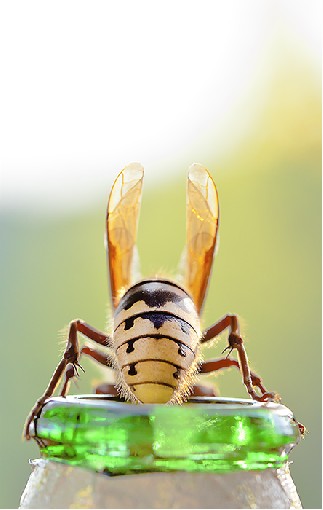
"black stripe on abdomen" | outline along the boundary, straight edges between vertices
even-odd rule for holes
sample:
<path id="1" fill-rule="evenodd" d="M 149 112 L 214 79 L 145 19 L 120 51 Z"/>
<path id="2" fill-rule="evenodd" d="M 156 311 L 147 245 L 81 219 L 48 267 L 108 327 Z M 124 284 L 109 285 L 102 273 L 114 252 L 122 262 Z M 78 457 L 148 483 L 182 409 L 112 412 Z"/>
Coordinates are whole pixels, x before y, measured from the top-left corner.
<path id="1" fill-rule="evenodd" d="M 181 296 L 175 292 L 161 288 L 162 289 L 139 289 L 133 292 L 131 292 L 123 298 L 121 304 L 117 313 L 122 310 L 127 310 L 131 308 L 136 302 L 143 301 L 148 307 L 153 308 L 159 308 L 163 306 L 168 302 L 176 303 L 176 304 L 180 303 L 183 299 L 187 299 L 185 295 Z"/>
<path id="2" fill-rule="evenodd" d="M 170 388 L 174 389 L 178 386 L 176 385 L 174 385 L 174 386 L 168 383 L 155 381 L 142 381 L 144 382 L 140 382 L 129 384 L 128 383 L 129 387 L 133 387 L 139 385 L 150 384 L 154 384 L 162 386 L 170 387 Z"/>
<path id="3" fill-rule="evenodd" d="M 188 346 L 182 342 L 175 338 L 171 336 L 163 334 L 143 334 L 135 337 L 130 340 L 127 340 L 118 346 L 116 350 L 120 349 L 120 348 L 126 344 L 128 344 L 127 350 L 126 351 L 128 354 L 134 351 L 134 343 L 138 340 L 142 338 L 162 339 L 165 338 L 177 344 L 178 348 L 178 352 L 182 357 L 186 357 L 186 353 L 185 350 L 187 349 L 191 351 L 194 356 L 194 351 Z"/>
<path id="4" fill-rule="evenodd" d="M 180 367 L 180 366 L 174 363 L 164 359 L 158 359 L 152 358 L 154 359 L 148 358 L 146 359 L 141 359 L 135 362 L 123 364 L 121 368 L 125 368 L 125 367 L 129 366 L 129 367 L 137 365 L 138 363 L 151 362 L 161 362 L 172 366 L 178 369 L 184 370 Z"/>
<path id="5" fill-rule="evenodd" d="M 198 334 L 194 327 L 186 321 L 180 317 L 176 315 L 169 312 L 161 311 L 148 311 L 132 315 L 120 323 L 115 330 L 116 331 L 124 323 L 124 330 L 128 330 L 132 328 L 134 324 L 134 321 L 138 318 L 149 320 L 154 326 L 157 330 L 163 326 L 165 322 L 170 321 L 176 322 L 180 327 L 185 334 L 189 335 L 190 330 L 192 330 L 197 334 Z"/>

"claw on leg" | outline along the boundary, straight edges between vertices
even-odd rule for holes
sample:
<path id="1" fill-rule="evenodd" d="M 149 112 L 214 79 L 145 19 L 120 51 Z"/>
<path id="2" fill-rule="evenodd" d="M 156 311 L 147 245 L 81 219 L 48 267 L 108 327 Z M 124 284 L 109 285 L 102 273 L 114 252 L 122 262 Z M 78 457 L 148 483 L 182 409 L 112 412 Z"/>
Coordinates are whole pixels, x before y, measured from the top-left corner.
<path id="1" fill-rule="evenodd" d="M 65 397 L 67 392 L 70 385 L 71 380 L 75 377 L 78 377 L 79 375 L 78 373 L 76 364 L 69 363 L 66 367 L 64 380 L 60 394 L 61 397 Z"/>

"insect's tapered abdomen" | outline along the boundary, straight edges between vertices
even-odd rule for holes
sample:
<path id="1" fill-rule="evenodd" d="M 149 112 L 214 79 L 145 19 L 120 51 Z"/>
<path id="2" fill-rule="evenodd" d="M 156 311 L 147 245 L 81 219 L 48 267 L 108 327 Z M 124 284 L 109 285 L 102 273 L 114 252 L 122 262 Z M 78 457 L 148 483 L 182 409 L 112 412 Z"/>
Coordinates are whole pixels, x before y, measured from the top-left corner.
<path id="1" fill-rule="evenodd" d="M 160 280 L 142 282 L 130 288 L 121 300 L 114 316 L 114 346 L 121 375 L 120 389 L 123 394 L 129 398 L 132 394 L 138 400 L 144 403 L 164 403 L 172 400 L 180 388 L 184 386 L 187 378 L 191 378 L 196 367 L 198 346 L 200 338 L 200 329 L 199 318 L 193 303 L 188 294 L 174 283 Z"/>

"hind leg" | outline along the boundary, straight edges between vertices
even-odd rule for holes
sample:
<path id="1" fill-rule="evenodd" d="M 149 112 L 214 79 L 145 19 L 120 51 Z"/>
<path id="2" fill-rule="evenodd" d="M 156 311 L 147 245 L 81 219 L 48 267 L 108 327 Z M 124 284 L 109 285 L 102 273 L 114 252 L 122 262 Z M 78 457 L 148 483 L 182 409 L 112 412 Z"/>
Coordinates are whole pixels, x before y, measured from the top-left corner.
<path id="1" fill-rule="evenodd" d="M 109 368 L 113 368 L 113 365 L 111 361 L 110 357 L 104 354 L 100 351 L 88 345 L 82 347 L 80 352 L 80 356 L 85 355 L 89 357 L 98 363 L 104 366 Z M 65 397 L 70 385 L 71 380 L 78 375 L 77 371 L 74 365 L 70 364 L 66 366 L 64 381 L 59 395 Z M 100 393 L 118 395 L 113 385 L 106 383 L 102 383 L 95 389 L 96 393 Z"/>
<path id="2" fill-rule="evenodd" d="M 81 354 L 88 356 L 93 359 L 100 364 L 106 367 L 113 368 L 113 366 L 109 357 L 103 354 L 99 351 L 85 344 L 81 350 Z M 95 389 L 95 394 L 106 394 L 116 396 L 118 396 L 118 392 L 113 384 L 103 382 L 103 383 L 99 384 Z"/>
<path id="3" fill-rule="evenodd" d="M 228 337 L 229 344 L 223 351 L 229 350 L 229 354 L 235 349 L 237 350 L 239 362 L 238 365 L 242 374 L 243 382 L 250 396 L 254 399 L 260 401 L 264 401 L 274 399 L 276 398 L 276 394 L 267 392 L 263 386 L 259 377 L 255 380 L 259 381 L 259 385 L 255 384 L 261 391 L 260 397 L 255 390 L 249 366 L 248 359 L 243 340 L 240 335 L 238 316 L 229 314 L 208 328 L 203 333 L 201 343 L 206 343 L 217 336 L 228 327 L 230 329 L 229 338 Z M 219 368 L 224 368 L 219 366 Z"/>
<path id="4" fill-rule="evenodd" d="M 190 393 L 190 398 L 193 397 L 216 397 L 218 396 L 213 388 L 214 387 L 199 384 L 195 384 L 192 388 L 191 395 Z"/>
<path id="5" fill-rule="evenodd" d="M 238 361 L 232 358 L 226 357 L 225 358 L 213 359 L 203 362 L 200 369 L 200 373 L 203 374 L 215 372 L 224 368 L 235 367 L 240 371 L 240 366 Z M 264 395 L 269 395 L 266 389 L 263 385 L 261 378 L 255 373 L 250 371 L 250 376 L 251 382 L 253 386 L 258 388 L 260 392 Z"/>
<path id="6" fill-rule="evenodd" d="M 49 382 L 47 387 L 42 396 L 38 399 L 27 417 L 24 428 L 24 436 L 28 441 L 30 438 L 29 427 L 33 420 L 37 416 L 46 400 L 47 399 L 52 396 L 55 390 L 65 373 L 65 382 L 64 382 L 61 394 L 66 394 L 68 387 L 68 383 L 71 378 L 78 374 L 78 368 L 82 368 L 79 364 L 79 344 L 77 334 L 79 332 L 95 342 L 103 346 L 108 346 L 110 339 L 110 337 L 104 333 L 99 331 L 83 321 L 76 319 L 70 323 L 69 330 L 65 351 L 63 356 L 56 368 Z"/>

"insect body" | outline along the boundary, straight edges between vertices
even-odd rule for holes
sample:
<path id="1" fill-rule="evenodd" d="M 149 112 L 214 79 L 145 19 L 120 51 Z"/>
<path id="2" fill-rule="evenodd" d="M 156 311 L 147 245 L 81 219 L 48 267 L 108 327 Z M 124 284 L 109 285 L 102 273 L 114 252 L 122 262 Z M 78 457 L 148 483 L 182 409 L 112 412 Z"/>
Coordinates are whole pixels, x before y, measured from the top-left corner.
<path id="1" fill-rule="evenodd" d="M 200 328 L 200 316 L 210 275 L 217 236 L 219 215 L 218 198 L 215 185 L 207 170 L 200 165 L 194 164 L 189 169 L 187 185 L 185 271 L 182 284 L 169 280 L 155 278 L 148 280 L 133 281 L 137 226 L 143 178 L 143 167 L 134 162 L 122 170 L 115 181 L 110 194 L 107 211 L 106 230 L 107 258 L 110 277 L 111 296 L 114 309 L 114 330 L 112 336 L 97 330 L 80 319 L 71 321 L 64 355 L 56 368 L 46 390 L 38 400 L 28 416 L 25 427 L 25 438 L 30 438 L 30 425 L 41 409 L 46 399 L 50 397 L 62 379 L 63 383 L 60 395 L 65 396 L 71 379 L 78 373 L 80 354 L 89 356 L 104 366 L 113 368 L 116 376 L 115 391 L 126 400 L 138 403 L 180 403 L 187 399 L 191 392 L 197 393 L 206 391 L 194 385 L 198 373 L 210 373 L 226 367 L 234 366 L 241 370 L 243 381 L 250 396 L 257 400 L 273 399 L 275 395 L 267 392 L 258 376 L 250 372 L 247 356 L 239 330 L 237 315 L 227 315 L 202 332 Z M 225 350 L 237 350 L 238 360 L 228 356 L 218 359 L 202 362 L 200 347 L 227 328 L 229 329 L 228 346 Z M 109 348 L 106 355 L 91 346 L 85 344 L 80 351 L 77 335 L 78 331 L 99 345 Z"/>
<path id="2" fill-rule="evenodd" d="M 142 282 L 130 288 L 121 300 L 115 314 L 114 325 L 114 346 L 117 359 L 117 363 L 121 370 L 119 377 L 120 394 L 128 399 L 146 403 L 153 403 L 180 402 L 187 393 L 189 385 L 196 373 L 199 359 L 199 342 L 201 336 L 199 318 L 192 300 L 187 292 L 172 282 L 168 281 L 155 280 Z"/>

